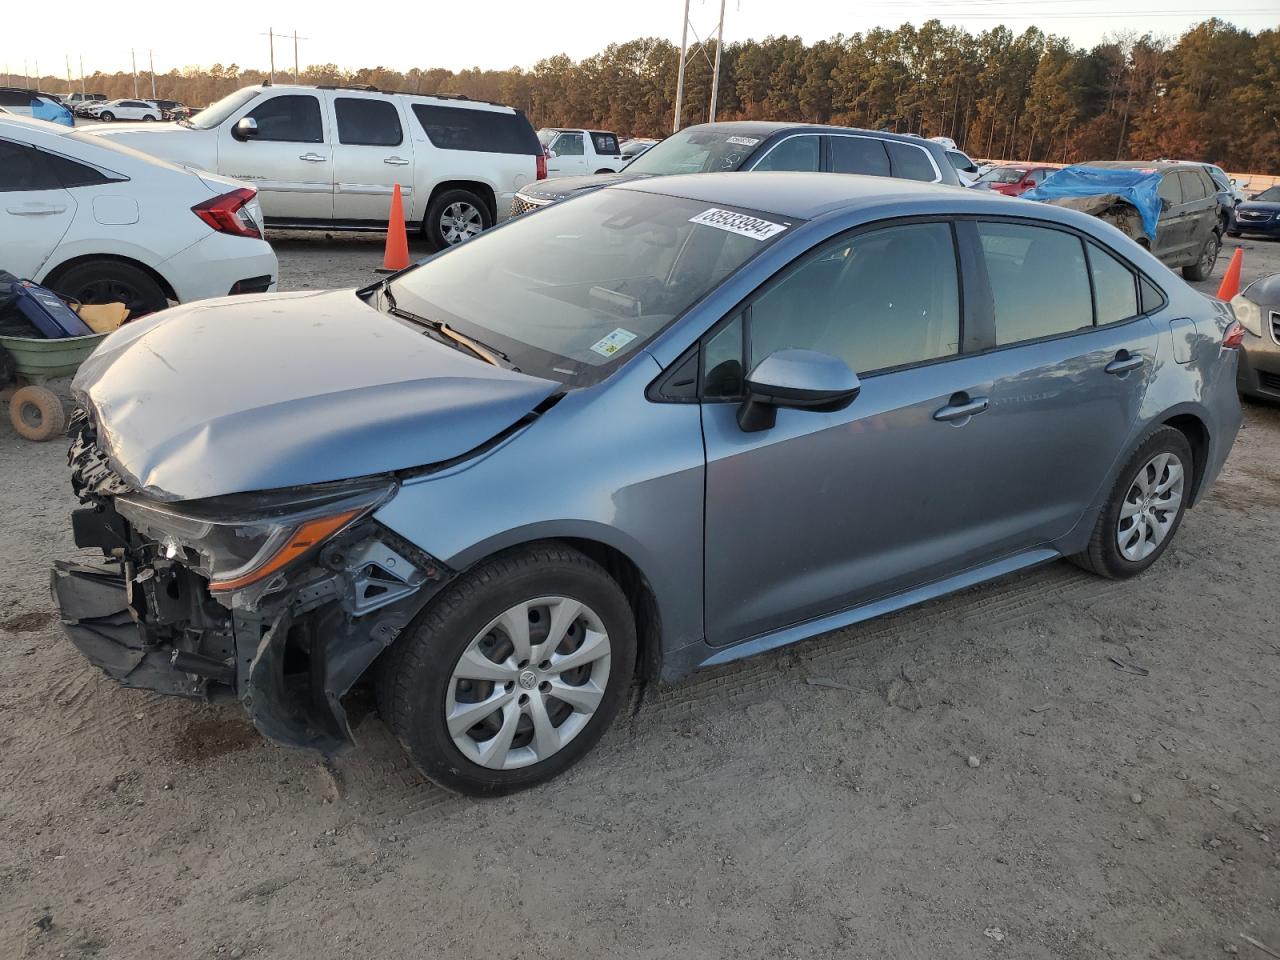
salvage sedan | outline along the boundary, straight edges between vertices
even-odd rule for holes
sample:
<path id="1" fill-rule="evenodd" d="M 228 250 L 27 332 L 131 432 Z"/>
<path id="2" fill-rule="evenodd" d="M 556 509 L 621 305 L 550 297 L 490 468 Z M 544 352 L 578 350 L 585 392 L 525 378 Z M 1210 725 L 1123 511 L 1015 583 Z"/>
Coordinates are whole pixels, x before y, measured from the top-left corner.
<path id="1" fill-rule="evenodd" d="M 148 317 L 112 335 L 80 369 L 71 457 L 73 487 L 87 506 L 72 517 L 77 545 L 102 549 L 106 563 L 58 563 L 51 579 L 66 633 L 85 656 L 125 685 L 201 699 L 236 699 L 272 741 L 333 753 L 352 740 L 341 698 L 370 673 L 382 716 L 429 779 L 467 794 L 500 794 L 548 780 L 581 758 L 608 728 L 634 679 L 665 680 L 804 639 L 1062 556 L 1109 578 L 1131 577 L 1153 564 L 1221 469 L 1242 418 L 1235 386 L 1240 329 L 1228 306 L 1196 293 L 1138 245 L 1096 219 L 1068 209 L 887 179 L 800 174 L 704 174 L 612 186 L 512 222 L 362 291 L 307 292 L 207 301 Z"/>

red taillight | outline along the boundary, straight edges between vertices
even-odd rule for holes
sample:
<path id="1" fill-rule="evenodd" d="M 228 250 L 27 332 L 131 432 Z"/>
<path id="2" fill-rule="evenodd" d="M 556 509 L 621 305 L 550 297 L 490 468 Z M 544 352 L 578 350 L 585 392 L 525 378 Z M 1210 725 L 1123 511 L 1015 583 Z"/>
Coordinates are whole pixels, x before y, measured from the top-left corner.
<path id="1" fill-rule="evenodd" d="M 240 188 L 230 192 L 214 197 L 191 208 L 196 215 L 216 231 L 234 235 L 262 239 L 261 228 L 245 208 L 256 198 L 256 191 L 249 188 Z"/>
<path id="2" fill-rule="evenodd" d="M 1225 348 L 1241 348 L 1244 338 L 1244 328 L 1239 321 L 1233 321 L 1228 327 L 1223 337 L 1222 346 Z"/>
<path id="3" fill-rule="evenodd" d="M 540 153 L 536 156 L 536 180 L 542 180 L 548 178 L 548 169 L 546 151 L 545 146 Z"/>

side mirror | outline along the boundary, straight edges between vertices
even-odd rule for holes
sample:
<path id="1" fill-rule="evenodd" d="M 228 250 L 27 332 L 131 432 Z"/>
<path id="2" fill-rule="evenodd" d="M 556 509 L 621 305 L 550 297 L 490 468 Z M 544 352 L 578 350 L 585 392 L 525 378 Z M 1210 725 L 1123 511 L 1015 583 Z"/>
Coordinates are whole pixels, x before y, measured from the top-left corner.
<path id="1" fill-rule="evenodd" d="M 548 159 L 554 159 L 558 157 L 558 152 L 551 149 L 547 149 L 546 154 Z"/>
<path id="2" fill-rule="evenodd" d="M 860 381 L 844 361 L 824 353 L 800 349 L 786 349 L 772 353 L 761 361 L 746 378 L 746 397 L 738 412 L 737 421 L 743 432 L 756 432 L 774 427 L 777 408 L 782 407 L 820 411 L 834 411 L 848 406 L 860 392 Z"/>
<path id="3" fill-rule="evenodd" d="M 258 125 L 256 119 L 252 117 L 244 117 L 235 123 L 232 129 L 232 137 L 240 141 L 246 141 L 258 135 Z"/>

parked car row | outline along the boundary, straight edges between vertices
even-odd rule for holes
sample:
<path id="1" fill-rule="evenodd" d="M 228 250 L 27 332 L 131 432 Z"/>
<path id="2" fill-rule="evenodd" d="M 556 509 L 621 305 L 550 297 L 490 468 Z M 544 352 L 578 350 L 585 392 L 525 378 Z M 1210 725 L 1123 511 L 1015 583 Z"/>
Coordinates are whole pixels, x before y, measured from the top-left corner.
<path id="1" fill-rule="evenodd" d="M 28 88 L 0 86 L 0 110 L 9 115 L 30 117 L 71 127 L 74 123 L 71 111 L 54 97 Z"/>

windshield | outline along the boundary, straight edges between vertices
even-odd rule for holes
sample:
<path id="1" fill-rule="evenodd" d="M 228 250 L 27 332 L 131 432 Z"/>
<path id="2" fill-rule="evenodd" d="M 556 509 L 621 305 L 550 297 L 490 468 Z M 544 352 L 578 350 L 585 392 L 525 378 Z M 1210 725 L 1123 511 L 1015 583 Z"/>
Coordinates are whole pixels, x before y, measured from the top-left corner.
<path id="1" fill-rule="evenodd" d="M 730 127 L 701 126 L 688 129 L 672 135 L 643 153 L 625 167 L 627 172 L 651 175 L 663 175 L 738 170 L 764 138 L 743 134 Z"/>
<path id="2" fill-rule="evenodd" d="M 602 379 L 611 365 L 635 354 L 655 335 L 795 222 L 774 216 L 720 208 L 710 203 L 628 190 L 605 189 L 523 216 L 450 250 L 393 280 L 387 289 L 398 308 L 431 322 L 444 322 L 462 334 L 506 354 L 513 365 L 525 372 L 579 387 Z"/>
<path id="3" fill-rule="evenodd" d="M 1273 186 L 1256 195 L 1253 199 L 1264 201 L 1280 201 L 1280 186 Z"/>
<path id="4" fill-rule="evenodd" d="M 1015 183 L 1022 179 L 1026 172 L 1024 168 L 998 167 L 989 171 L 978 179 L 980 183 Z"/>
<path id="5" fill-rule="evenodd" d="M 187 124 L 196 129 L 208 129 L 218 126 L 229 116 L 242 106 L 259 95 L 260 89 L 250 87 L 238 90 L 212 104 L 189 120 Z"/>

